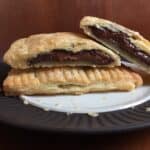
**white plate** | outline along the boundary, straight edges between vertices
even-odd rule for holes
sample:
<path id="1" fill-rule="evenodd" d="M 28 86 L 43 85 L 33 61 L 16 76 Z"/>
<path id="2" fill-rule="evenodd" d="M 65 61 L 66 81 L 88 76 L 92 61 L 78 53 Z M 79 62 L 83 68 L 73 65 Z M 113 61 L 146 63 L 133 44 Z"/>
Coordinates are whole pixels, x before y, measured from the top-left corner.
<path id="1" fill-rule="evenodd" d="M 133 107 L 149 100 L 150 100 L 150 86 L 143 86 L 139 88 L 130 92 L 117 92 L 101 93 L 87 94 L 75 96 L 74 95 L 70 95 L 50 96 L 27 96 L 23 95 L 22 94 L 21 99 L 23 99 L 25 103 L 28 103 L 48 111 L 49 110 L 70 113 L 96 113 L 112 111 L 129 108 L 129 107 Z"/>

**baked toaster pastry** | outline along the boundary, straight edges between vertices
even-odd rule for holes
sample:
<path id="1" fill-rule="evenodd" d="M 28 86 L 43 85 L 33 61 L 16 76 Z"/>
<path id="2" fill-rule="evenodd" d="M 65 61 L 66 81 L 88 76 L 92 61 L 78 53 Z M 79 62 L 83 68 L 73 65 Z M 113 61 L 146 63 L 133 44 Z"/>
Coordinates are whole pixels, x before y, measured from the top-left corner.
<path id="1" fill-rule="evenodd" d="M 107 47 L 111 49 L 115 52 L 119 54 L 128 61 L 138 65 L 141 66 L 142 70 L 148 73 L 150 73 L 150 42 L 137 32 L 136 32 L 125 27 L 116 23 L 103 19 L 89 16 L 85 16 L 87 17 L 82 18 L 80 23 L 80 27 L 84 30 L 85 34 L 86 34 L 94 39 L 98 41 Z"/>
<path id="2" fill-rule="evenodd" d="M 3 89 L 6 95 L 18 95 L 22 94 L 29 95 L 37 95 L 66 94 L 81 94 L 90 92 L 113 91 L 129 91 L 139 86 L 143 83 L 142 79 L 139 74 L 132 72 L 132 71 L 122 67 L 108 68 L 101 68 L 103 69 L 95 68 L 84 68 L 75 67 L 77 68 L 71 67 L 61 67 L 57 68 L 46 68 L 34 69 L 20 70 L 16 70 L 12 69 L 9 73 L 3 84 Z"/>
<path id="3" fill-rule="evenodd" d="M 105 66 L 109 67 L 120 66 L 120 57 L 109 49 L 99 44 L 92 40 L 87 38 L 86 36 L 74 33 L 64 32 L 59 33 L 43 34 L 32 35 L 26 38 L 20 39 L 16 41 L 11 45 L 9 49 L 5 54 L 3 60 L 13 68 L 17 69 L 21 69 L 43 67 L 47 67 L 74 66 L 78 66 L 105 67 Z"/>

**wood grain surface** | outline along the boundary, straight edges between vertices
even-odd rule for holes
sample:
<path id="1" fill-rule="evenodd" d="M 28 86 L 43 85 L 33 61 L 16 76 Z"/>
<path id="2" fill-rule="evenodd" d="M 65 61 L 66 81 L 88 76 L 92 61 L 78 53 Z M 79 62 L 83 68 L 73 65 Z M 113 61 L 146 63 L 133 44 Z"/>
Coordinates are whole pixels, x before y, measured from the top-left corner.
<path id="1" fill-rule="evenodd" d="M 150 29 L 149 31 L 150 21 L 149 17 L 150 15 L 150 10 L 149 8 L 150 4 L 150 0 L 130 0 L 130 2 L 123 0 L 88 0 L 90 1 L 84 0 L 25 0 L 0 0 L 0 56 L 2 56 L 5 50 L 7 50 L 10 44 L 15 40 L 19 38 L 27 36 L 31 34 L 49 32 L 69 31 L 76 32 L 81 32 L 79 28 L 79 22 L 82 17 L 86 15 L 96 16 L 101 17 L 115 21 L 140 32 L 145 36 L 150 39 Z"/>
<path id="2" fill-rule="evenodd" d="M 96 16 L 106 18 L 115 21 L 140 32 L 146 37 L 150 40 L 150 28 L 149 30 L 150 22 L 150 0 L 132 0 L 128 1 L 122 0 L 59 0 L 0 0 L 0 58 L 4 54 L 5 50 L 7 50 L 10 44 L 15 40 L 19 38 L 27 36 L 31 34 L 49 32 L 67 31 L 78 32 L 82 32 L 79 28 L 79 21 L 83 16 L 88 15 Z M 129 150 L 150 150 L 150 129 L 143 130 L 129 133 L 123 133 L 118 135 L 84 136 L 75 136 L 69 135 L 65 136 L 61 135 L 41 134 L 29 131 L 27 132 L 23 130 L 10 127 L 0 124 L 0 150 L 7 150 L 26 149 L 31 148 L 35 149 L 47 147 L 54 149 L 88 149 L 92 149 Z M 43 145 L 45 141 L 50 144 Z M 21 143 L 21 145 L 15 144 L 13 143 Z"/>

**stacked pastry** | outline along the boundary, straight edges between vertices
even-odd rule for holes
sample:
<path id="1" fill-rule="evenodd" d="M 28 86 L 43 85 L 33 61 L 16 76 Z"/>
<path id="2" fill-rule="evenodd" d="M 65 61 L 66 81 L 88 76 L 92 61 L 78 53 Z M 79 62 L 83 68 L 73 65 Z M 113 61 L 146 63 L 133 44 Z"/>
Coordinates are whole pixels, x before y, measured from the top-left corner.
<path id="1" fill-rule="evenodd" d="M 28 95 L 43 94 L 49 95 L 54 94 L 81 94 L 89 92 L 95 92 L 120 90 L 127 91 L 131 90 L 143 84 L 141 76 L 133 71 L 122 66 L 121 63 L 120 55 L 133 62 L 142 65 L 142 68 L 148 72 L 150 71 L 149 64 L 149 49 L 148 44 L 150 43 L 137 33 L 126 28 L 111 22 L 93 17 L 84 17 L 81 21 L 81 28 L 83 28 L 86 34 L 98 41 L 98 43 L 90 39 L 83 35 L 79 34 L 64 32 L 60 33 L 44 34 L 33 35 L 26 38 L 20 39 L 14 42 L 4 56 L 4 61 L 12 67 L 12 69 L 9 73 L 3 84 L 3 87 L 6 95 L 17 95 L 24 94 Z"/>

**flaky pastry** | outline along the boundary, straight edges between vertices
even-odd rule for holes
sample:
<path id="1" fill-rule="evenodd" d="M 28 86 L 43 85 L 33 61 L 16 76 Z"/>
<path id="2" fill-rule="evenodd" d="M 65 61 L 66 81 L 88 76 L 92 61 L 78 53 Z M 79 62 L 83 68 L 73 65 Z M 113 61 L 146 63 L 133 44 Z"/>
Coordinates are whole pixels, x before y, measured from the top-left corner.
<path id="1" fill-rule="evenodd" d="M 46 68 L 34 69 L 20 70 L 16 70 L 12 69 L 5 80 L 3 84 L 3 88 L 6 95 L 18 95 L 22 94 L 31 95 L 38 95 L 42 94 L 46 95 L 57 94 L 81 94 L 90 92 L 113 91 L 115 90 L 120 91 L 129 91 L 143 84 L 142 78 L 136 73 L 132 72 L 132 71 L 122 67 L 110 68 L 100 68 L 102 69 L 96 68 L 81 68 L 75 67 L 77 68 L 69 67 L 60 67 L 58 68 Z"/>
<path id="2" fill-rule="evenodd" d="M 13 68 L 17 69 L 21 69 L 43 67 L 77 66 L 103 67 L 108 66 L 106 67 L 120 66 L 120 59 L 118 55 L 117 55 L 108 48 L 105 47 L 99 44 L 94 41 L 89 39 L 83 35 L 78 34 L 74 33 L 64 32 L 60 32 L 62 33 L 41 34 L 33 35 L 26 38 L 20 39 L 16 41 L 10 46 L 9 50 L 5 53 L 4 57 L 4 61 L 8 64 Z"/>

